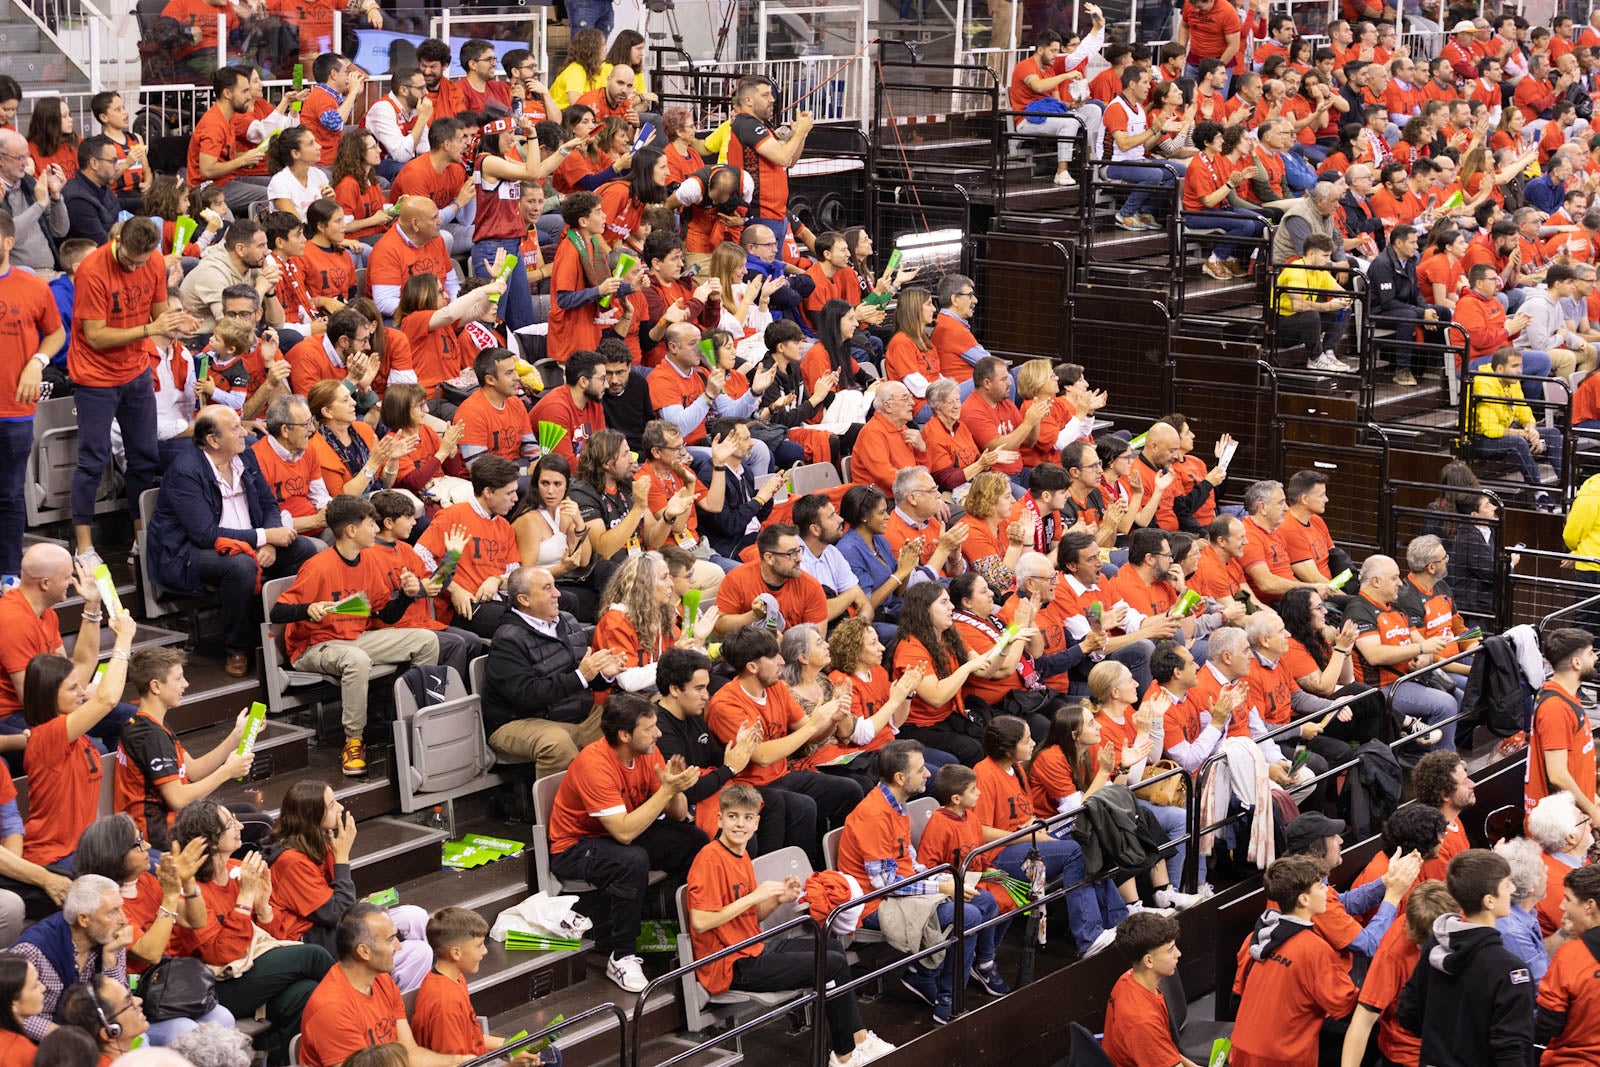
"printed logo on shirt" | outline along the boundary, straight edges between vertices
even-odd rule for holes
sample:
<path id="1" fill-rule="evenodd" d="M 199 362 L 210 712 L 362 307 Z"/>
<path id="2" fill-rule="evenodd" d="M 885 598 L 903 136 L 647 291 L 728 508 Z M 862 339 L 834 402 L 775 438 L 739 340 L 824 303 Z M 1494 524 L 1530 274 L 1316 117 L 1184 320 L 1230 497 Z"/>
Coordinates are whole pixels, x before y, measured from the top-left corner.
<path id="1" fill-rule="evenodd" d="M 1532 981 L 1530 971 L 1526 968 L 1518 968 L 1511 971 L 1509 975 L 1510 980 L 1513 985 L 1527 984 Z"/>

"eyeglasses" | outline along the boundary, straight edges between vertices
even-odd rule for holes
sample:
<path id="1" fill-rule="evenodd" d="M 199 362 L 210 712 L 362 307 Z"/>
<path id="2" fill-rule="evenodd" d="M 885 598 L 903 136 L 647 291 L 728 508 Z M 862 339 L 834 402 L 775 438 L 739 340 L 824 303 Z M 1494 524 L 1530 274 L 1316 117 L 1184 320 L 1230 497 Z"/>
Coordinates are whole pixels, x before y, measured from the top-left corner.
<path id="1" fill-rule="evenodd" d="M 237 310 L 224 310 L 223 317 L 233 319 L 239 319 L 244 320 L 249 319 L 253 319 L 256 314 L 254 310 Z"/>
<path id="2" fill-rule="evenodd" d="M 968 298 L 975 297 L 975 291 L 969 290 L 952 294 L 952 298 Z"/>
<path id="3" fill-rule="evenodd" d="M 108 157 L 96 157 L 99 162 L 115 165 L 119 162 L 117 155 L 113 155 Z"/>
<path id="4" fill-rule="evenodd" d="M 802 557 L 803 551 L 803 547 L 798 547 L 787 551 L 770 550 L 767 554 L 797 560 Z"/>

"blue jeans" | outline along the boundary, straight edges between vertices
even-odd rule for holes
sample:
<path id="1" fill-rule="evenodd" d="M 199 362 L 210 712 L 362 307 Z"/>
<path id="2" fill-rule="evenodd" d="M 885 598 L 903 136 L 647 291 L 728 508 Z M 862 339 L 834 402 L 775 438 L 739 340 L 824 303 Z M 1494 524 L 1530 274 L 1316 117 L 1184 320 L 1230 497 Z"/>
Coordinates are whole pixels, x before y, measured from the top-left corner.
<path id="1" fill-rule="evenodd" d="M 1185 211 L 1186 223 L 1190 228 L 1221 230 L 1231 236 L 1255 238 L 1262 236 L 1264 229 L 1263 221 L 1258 218 L 1252 219 L 1223 214 L 1220 209 L 1206 209 L 1198 211 Z M 1213 247 L 1212 256 L 1217 259 L 1224 260 L 1237 258 L 1237 250 L 1232 244 L 1220 243 Z"/>
<path id="2" fill-rule="evenodd" d="M 1474 436 L 1471 443 L 1472 453 L 1475 458 L 1488 459 L 1512 459 L 1517 465 L 1525 483 L 1536 493 L 1543 492 L 1539 478 L 1537 463 L 1529 443 L 1521 437 L 1510 434 L 1497 438 L 1490 438 L 1479 435 Z M 1540 426 L 1538 432 L 1545 445 L 1544 458 L 1552 464 L 1557 474 L 1561 474 L 1561 454 L 1562 443 L 1559 429 Z"/>
<path id="3" fill-rule="evenodd" d="M 1403 716 L 1412 716 L 1432 724 L 1453 716 L 1460 711 L 1457 697 L 1415 681 L 1406 681 L 1395 686 L 1392 692 L 1393 708 Z M 1434 748 L 1438 750 L 1452 750 L 1455 746 L 1455 722 L 1440 727 L 1441 741 Z"/>
<path id="4" fill-rule="evenodd" d="M 472 246 L 469 262 L 473 275 L 492 278 L 490 268 L 496 253 L 503 249 L 507 255 L 518 257 L 517 264 L 507 278 L 507 291 L 501 298 L 500 309 L 502 319 L 512 331 L 532 325 L 534 320 L 531 293 L 525 266 L 521 261 L 519 240 L 507 238 L 476 241 Z"/>
<path id="5" fill-rule="evenodd" d="M 1080 953 L 1085 952 L 1105 929 L 1112 928 L 1126 916 L 1126 909 L 1113 888 L 1107 900 L 1098 887 L 1110 884 L 1103 879 L 1098 884 L 1082 886 L 1066 894 L 1069 926 Z M 1076 842 L 1041 836 L 1036 844 L 1045 866 L 1047 884 L 1061 881 L 1066 886 L 1084 880 L 1086 871 L 1082 852 Z M 1034 843 L 1018 842 L 1001 850 L 990 862 L 1013 877 L 1026 880 L 1022 865 Z"/>
<path id="6" fill-rule="evenodd" d="M 1550 356 L 1542 350 L 1521 350 L 1523 361 L 1523 375 L 1536 377 L 1548 376 L 1553 368 Z M 1543 385 L 1535 382 L 1522 382 L 1523 393 L 1526 398 L 1535 400 L 1544 399 Z M 1469 360 L 1468 366 L 1469 370 L 1478 370 L 1490 364 L 1492 357 L 1487 355 Z"/>
<path id="7" fill-rule="evenodd" d="M 1119 213 L 1124 216 L 1131 216 L 1150 212 L 1150 204 L 1155 201 L 1159 210 L 1163 210 L 1170 201 L 1169 191 L 1173 186 L 1173 176 L 1164 170 L 1114 165 L 1106 167 L 1105 176 L 1112 181 L 1136 183 L 1150 188 L 1143 188 L 1130 192 Z"/>
<path id="8" fill-rule="evenodd" d="M 200 1023 L 212 1023 L 231 1030 L 235 1028 L 235 1017 L 219 1003 L 209 1012 L 197 1018 L 176 1018 L 150 1023 L 146 1038 L 148 1044 L 158 1047 L 167 1046 L 183 1035 L 195 1029 Z"/>
<path id="9" fill-rule="evenodd" d="M 0 575 L 18 575 L 26 523 L 25 490 L 26 470 L 33 439 L 33 419 L 29 418 L 0 420 Z"/>
<path id="10" fill-rule="evenodd" d="M 136 515 L 141 492 L 154 487 L 159 461 L 155 394 L 150 370 L 146 370 L 131 381 L 120 386 L 104 387 L 77 386 L 74 393 L 78 418 L 78 464 L 71 483 L 71 512 L 73 525 L 92 525 L 95 513 L 95 504 L 105 468 L 110 458 L 110 432 L 113 419 L 120 425 L 126 461 L 125 487 L 131 513 Z"/>
<path id="11" fill-rule="evenodd" d="M 1136 800 L 1141 808 L 1150 814 L 1161 827 L 1169 841 L 1183 837 L 1187 828 L 1187 813 L 1184 807 L 1156 805 L 1141 798 Z M 1188 847 L 1187 841 L 1179 844 L 1176 851 L 1166 859 L 1169 882 L 1174 889 L 1180 884 Z M 1199 881 L 1203 883 L 1206 879 L 1206 860 L 1202 853 L 1199 864 Z"/>
<path id="12" fill-rule="evenodd" d="M 612 0 L 569 0 L 567 7 L 569 15 L 569 24 L 572 31 L 587 27 L 597 28 L 609 37 L 614 24 L 614 13 Z"/>

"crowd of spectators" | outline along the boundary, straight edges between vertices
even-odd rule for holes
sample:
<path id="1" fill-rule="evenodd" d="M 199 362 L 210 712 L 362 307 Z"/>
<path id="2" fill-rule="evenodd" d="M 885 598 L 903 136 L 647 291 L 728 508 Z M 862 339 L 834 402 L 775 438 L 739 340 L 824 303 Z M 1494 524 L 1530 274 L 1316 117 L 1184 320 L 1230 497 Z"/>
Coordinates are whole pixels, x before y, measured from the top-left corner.
<path id="1" fill-rule="evenodd" d="M 1134 961 L 1108 1006 L 1106 1049 L 1116 1064 L 1176 1063 L 1158 983 L 1177 966 L 1177 913 L 1260 867 L 1272 905 L 1240 953 L 1235 1064 L 1312 1063 L 1324 1018 L 1352 1015 L 1343 1063 L 1360 1063 L 1371 1030 L 1392 1063 L 1466 1063 L 1459 1049 L 1549 1047 L 1590 1063 L 1600 1040 L 1583 977 L 1600 897 L 1588 860 L 1597 776 L 1582 687 L 1596 669 L 1592 637 L 1567 628 L 1544 635 L 1550 672 L 1527 730 L 1527 835 L 1495 853 L 1469 849 L 1459 818 L 1474 802 L 1456 721 L 1494 588 L 1480 524 L 1494 509 L 1466 470 L 1439 525 L 1390 556 L 1347 557 L 1327 519 L 1337 484 L 1315 468 L 1227 490 L 1233 440 L 1176 411 L 1131 437 L 1096 418 L 1109 399 L 1081 365 L 998 359 L 973 333 L 981 297 L 973 278 L 887 263 L 862 228 L 814 234 L 790 213 L 788 181 L 813 125 L 804 109 L 779 128 L 770 80 L 740 78 L 730 121 L 702 141 L 684 109 L 660 111 L 641 74 L 643 37 L 581 27 L 548 85 L 527 52 L 467 40 L 457 53 L 427 40 L 373 102 L 352 62 L 306 39 L 308 85 L 270 100 L 254 67 L 217 68 L 181 174 L 156 174 L 117 93 L 94 97 L 99 133 L 79 139 L 60 100 L 37 100 L 27 136 L 0 127 L 0 756 L 0 989 L 0 1046 L 8 1066 L 85 1039 L 108 1060 L 139 1044 L 218 1047 L 217 1027 L 255 1016 L 269 1063 L 335 1067 L 387 1046 L 412 1067 L 449 1067 L 500 1045 L 479 1031 L 468 993 L 488 929 L 474 912 L 359 903 L 349 869 L 358 831 L 328 783 L 296 783 L 274 818 L 216 793 L 251 769 L 240 720 L 209 752 L 188 752 L 167 718 L 189 689 L 182 652 L 134 646 L 135 623 L 105 602 L 93 568 L 123 550 L 95 506 L 110 483 L 134 517 L 156 492 L 137 565 L 162 594 L 207 597 L 218 618 L 201 643 L 234 679 L 255 674 L 262 620 L 282 629 L 282 662 L 339 687 L 343 775 L 367 776 L 373 668 L 488 663 L 480 696 L 488 745 L 542 777 L 563 773 L 547 819 L 551 870 L 598 887 L 607 978 L 630 994 L 648 984 L 636 948 L 654 871 L 680 887 L 698 955 L 743 941 L 804 886 L 756 880 L 751 859 L 788 845 L 849 877 L 854 892 L 887 889 L 858 919 L 900 949 L 954 922 L 990 925 L 900 982 L 946 1024 L 958 981 L 996 998 L 1012 990 L 997 951 L 1019 906 L 995 879 L 1063 885 L 1069 938 L 1083 957 L 1118 946 Z M 1285 16 L 1190 0 L 1176 41 L 1160 49 L 1106 43 L 1098 10 L 1081 39 L 1046 31 L 1010 75 L 1017 136 L 1058 139 L 1058 183 L 1072 185 L 1079 125 L 1112 181 L 1130 184 L 1117 225 L 1145 230 L 1175 209 L 1226 233 L 1204 270 L 1219 281 L 1288 263 L 1271 309 L 1314 367 L 1339 373 L 1354 270 L 1368 276 L 1376 311 L 1426 339 L 1438 321 L 1465 325 L 1478 377 L 1472 455 L 1515 460 L 1533 488 L 1562 443 L 1528 408 L 1518 378 L 1593 369 L 1600 129 L 1576 118 L 1600 50 L 1505 19 L 1461 25 L 1425 72 L 1358 11 L 1307 50 Z M 1351 802 L 1325 771 L 1364 745 L 1398 743 L 1418 799 L 1387 818 L 1384 851 L 1350 888 L 1329 887 Z M 38 402 L 68 394 L 78 407 L 70 547 L 24 541 L 25 466 Z M 708 992 L 806 987 L 813 959 L 777 943 L 703 966 Z M 1113 808 L 1137 840 L 1111 849 L 1064 830 L 992 849 L 977 885 L 921 873 L 1041 820 L 1107 820 Z M 185 1016 L 143 1011 L 136 976 L 197 960 L 214 975 L 214 1004 Z M 857 1067 L 892 1050 L 840 996 L 825 1011 L 834 1067 Z M 1237 822 L 1193 840 L 1184 799 L 1145 777 L 1210 765 L 1202 811 Z M 116 753 L 115 814 L 97 817 L 103 751 Z M 69 657 L 56 608 L 76 594 L 83 620 Z M 940 806 L 915 844 L 906 804 L 925 794 Z M 795 487 L 806 464 L 833 465 L 839 485 Z M 1177 888 L 1192 850 L 1201 872 L 1196 894 Z M 1474 997 L 1472 1033 L 1445 1020 Z M 1425 346 L 1394 378 L 1430 369 Z M 1164 158 L 1182 178 L 1129 165 Z"/>

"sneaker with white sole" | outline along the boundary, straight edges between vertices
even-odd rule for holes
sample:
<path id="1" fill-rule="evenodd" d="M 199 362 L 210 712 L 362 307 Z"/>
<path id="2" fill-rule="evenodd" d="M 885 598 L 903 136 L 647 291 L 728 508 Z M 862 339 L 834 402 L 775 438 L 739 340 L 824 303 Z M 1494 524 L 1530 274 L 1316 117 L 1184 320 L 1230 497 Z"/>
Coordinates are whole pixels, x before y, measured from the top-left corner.
<path id="1" fill-rule="evenodd" d="M 1130 216 L 1119 214 L 1114 217 L 1115 225 L 1121 229 L 1131 231 L 1140 231 L 1144 229 L 1137 216 Z"/>
<path id="2" fill-rule="evenodd" d="M 865 1038 L 857 1043 L 854 1055 L 857 1064 L 863 1064 L 879 1058 L 895 1050 L 897 1046 L 881 1039 L 872 1030 L 866 1030 Z"/>
<path id="3" fill-rule="evenodd" d="M 830 1051 L 828 1062 L 829 1067 L 860 1067 L 865 1062 L 860 1053 L 858 1044 L 858 1048 L 841 1058 L 837 1053 Z"/>
<path id="4" fill-rule="evenodd" d="M 1129 914 L 1146 913 L 1169 917 L 1175 914 L 1177 909 L 1173 907 L 1144 905 L 1141 900 L 1125 904 Z"/>
<path id="5" fill-rule="evenodd" d="M 1233 276 L 1224 263 L 1220 260 L 1213 257 L 1207 259 L 1202 265 L 1202 271 L 1208 276 L 1216 280 L 1223 281 L 1232 280 Z"/>
<path id="6" fill-rule="evenodd" d="M 1169 887 L 1155 891 L 1154 900 L 1158 906 L 1181 911 L 1194 906 L 1204 898 L 1198 894 L 1188 894 Z"/>
<path id="7" fill-rule="evenodd" d="M 1307 364 L 1308 369 L 1321 371 L 1336 372 L 1349 372 L 1352 367 L 1336 357 L 1331 353 L 1325 352 Z"/>
<path id="8" fill-rule="evenodd" d="M 995 962 L 991 960 L 986 963 L 975 965 L 971 970 L 969 974 L 970 979 L 975 982 L 989 995 L 998 997 L 1008 995 L 1011 991 L 1009 984 L 1004 981 Z"/>
<path id="9" fill-rule="evenodd" d="M 648 984 L 642 969 L 642 959 L 636 955 L 628 955 L 620 958 L 613 956 L 608 959 L 606 967 L 606 977 L 628 992 L 636 994 L 644 991 Z"/>
<path id="10" fill-rule="evenodd" d="M 1104 930 L 1082 954 L 1082 958 L 1086 959 L 1095 956 L 1113 944 L 1116 939 L 1116 931 L 1113 927 Z"/>
<path id="11" fill-rule="evenodd" d="M 919 964 L 912 964 L 901 977 L 901 986 L 931 1008 L 936 1006 L 939 998 L 937 975 Z"/>
<path id="12" fill-rule="evenodd" d="M 1407 387 L 1413 387 L 1418 384 L 1417 380 L 1413 374 L 1408 370 L 1397 370 L 1393 377 L 1393 383 L 1398 386 Z"/>
<path id="13" fill-rule="evenodd" d="M 1137 216 L 1139 221 L 1146 230 L 1161 230 L 1166 228 L 1151 213 L 1141 213 Z"/>
<path id="14" fill-rule="evenodd" d="M 1075 187 L 1077 184 L 1070 171 L 1062 170 L 1055 175 L 1053 181 L 1053 185 L 1064 187 Z"/>

